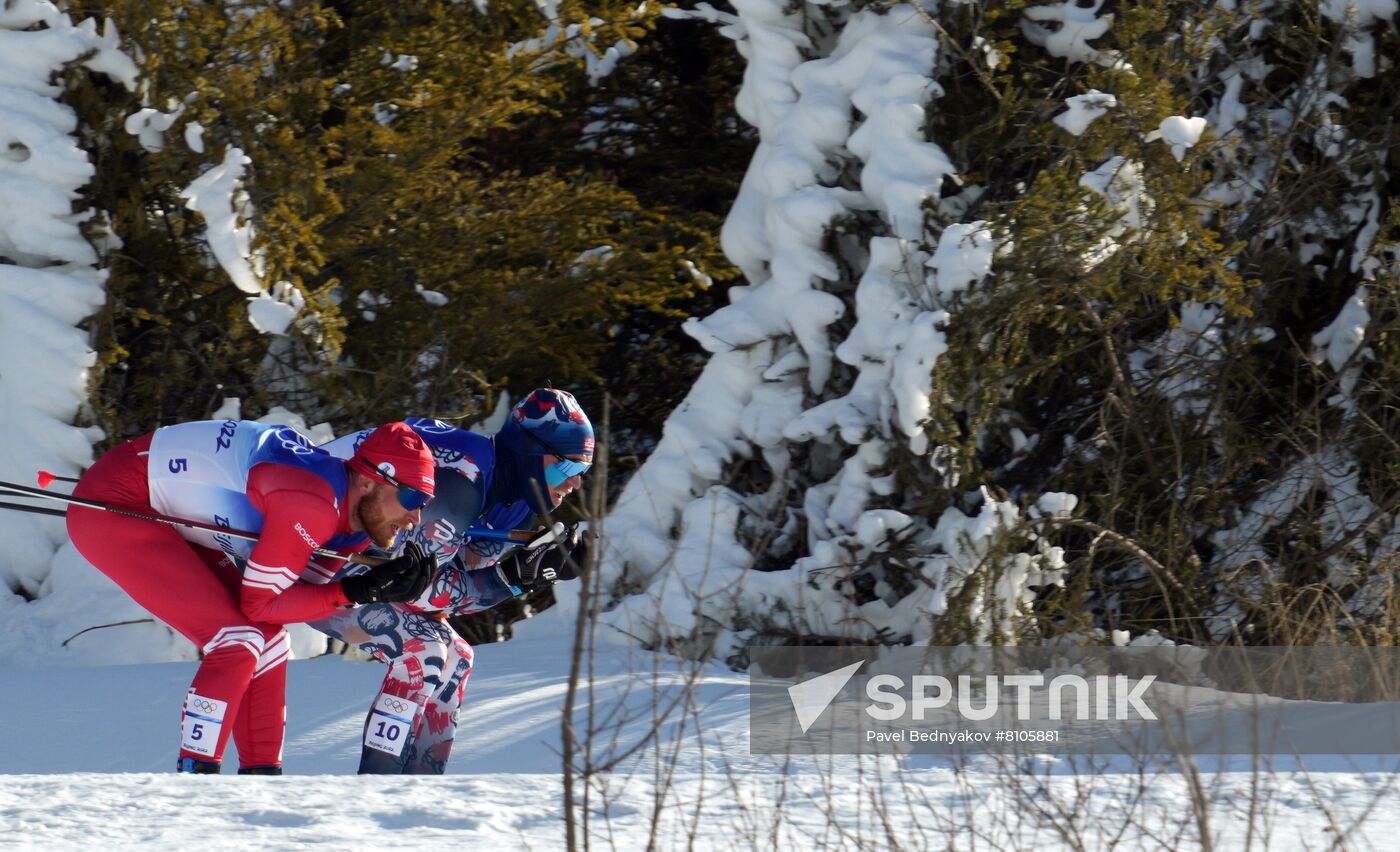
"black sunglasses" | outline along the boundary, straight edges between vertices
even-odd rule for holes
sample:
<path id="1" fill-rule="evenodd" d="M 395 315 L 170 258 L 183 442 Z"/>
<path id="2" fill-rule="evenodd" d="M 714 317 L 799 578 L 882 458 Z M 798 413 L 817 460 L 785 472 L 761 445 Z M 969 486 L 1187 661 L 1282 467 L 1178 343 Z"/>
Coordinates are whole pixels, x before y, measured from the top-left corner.
<path id="1" fill-rule="evenodd" d="M 568 459 L 570 455 L 557 449 L 528 431 L 525 431 L 526 436 L 552 454 L 562 459 Z"/>

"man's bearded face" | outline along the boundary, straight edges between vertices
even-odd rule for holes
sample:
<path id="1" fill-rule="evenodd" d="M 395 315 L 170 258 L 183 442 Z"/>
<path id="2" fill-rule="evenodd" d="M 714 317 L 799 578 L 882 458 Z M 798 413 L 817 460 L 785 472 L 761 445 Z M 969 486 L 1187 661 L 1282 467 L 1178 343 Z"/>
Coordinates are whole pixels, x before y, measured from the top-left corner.
<path id="1" fill-rule="evenodd" d="M 391 548 L 398 533 L 402 530 L 417 524 L 421 517 L 421 510 L 406 510 L 399 503 L 396 490 L 393 486 L 375 482 L 371 491 L 359 501 L 356 513 L 359 525 L 376 545 L 385 549 Z"/>

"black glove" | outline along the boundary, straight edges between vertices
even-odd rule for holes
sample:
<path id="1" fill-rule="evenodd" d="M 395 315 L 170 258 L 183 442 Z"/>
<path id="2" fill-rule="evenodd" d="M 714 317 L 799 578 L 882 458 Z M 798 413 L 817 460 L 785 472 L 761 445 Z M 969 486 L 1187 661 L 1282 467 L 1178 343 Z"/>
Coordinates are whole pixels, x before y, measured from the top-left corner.
<path id="1" fill-rule="evenodd" d="M 343 593 L 350 602 L 357 604 L 388 602 L 402 602 L 415 600 L 428 588 L 437 566 L 437 556 L 426 551 L 414 542 L 408 542 L 401 556 L 373 567 L 361 574 L 348 577 L 340 581 Z"/>
<path id="2" fill-rule="evenodd" d="M 502 574 L 508 584 L 527 590 L 552 585 L 560 581 L 575 579 L 586 561 L 587 544 L 579 524 L 564 525 L 564 531 L 549 542 L 533 548 L 528 544 L 506 555 L 499 564 Z"/>

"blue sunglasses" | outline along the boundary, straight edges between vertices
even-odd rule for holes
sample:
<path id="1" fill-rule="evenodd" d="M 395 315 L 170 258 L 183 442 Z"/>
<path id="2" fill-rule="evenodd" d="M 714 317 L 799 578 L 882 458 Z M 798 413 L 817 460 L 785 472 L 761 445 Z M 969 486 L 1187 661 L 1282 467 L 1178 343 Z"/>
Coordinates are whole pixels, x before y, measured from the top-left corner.
<path id="1" fill-rule="evenodd" d="M 559 460 L 545 467 L 545 480 L 550 487 L 557 487 L 573 476 L 580 475 L 588 470 L 591 466 L 591 462 L 583 462 L 566 458 L 560 458 Z"/>
<path id="2" fill-rule="evenodd" d="M 584 462 L 570 459 L 546 442 L 527 431 L 526 436 L 558 458 L 556 462 L 546 466 L 544 472 L 546 483 L 551 487 L 557 487 L 571 477 L 585 473 L 591 466 L 591 462 Z"/>
<path id="3" fill-rule="evenodd" d="M 412 511 L 420 509 L 427 505 L 432 499 L 432 495 L 401 482 L 380 469 L 374 471 L 385 481 L 396 489 L 398 502 L 405 510 Z"/>

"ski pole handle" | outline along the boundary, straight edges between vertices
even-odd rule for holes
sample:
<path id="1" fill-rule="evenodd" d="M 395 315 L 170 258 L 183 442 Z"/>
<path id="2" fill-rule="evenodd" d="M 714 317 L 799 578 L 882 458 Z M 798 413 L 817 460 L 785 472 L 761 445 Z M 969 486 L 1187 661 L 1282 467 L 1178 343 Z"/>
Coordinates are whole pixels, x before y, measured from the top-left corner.
<path id="1" fill-rule="evenodd" d="M 563 525 L 557 523 L 553 526 L 560 529 L 547 528 L 548 537 L 542 537 L 539 541 L 535 541 L 536 536 L 540 535 L 542 530 L 531 529 L 519 530 L 514 529 L 504 530 L 471 527 L 466 530 L 465 537 L 480 540 L 498 541 L 522 545 L 527 544 L 532 544 L 537 547 L 541 545 L 550 543 L 561 534 Z"/>

